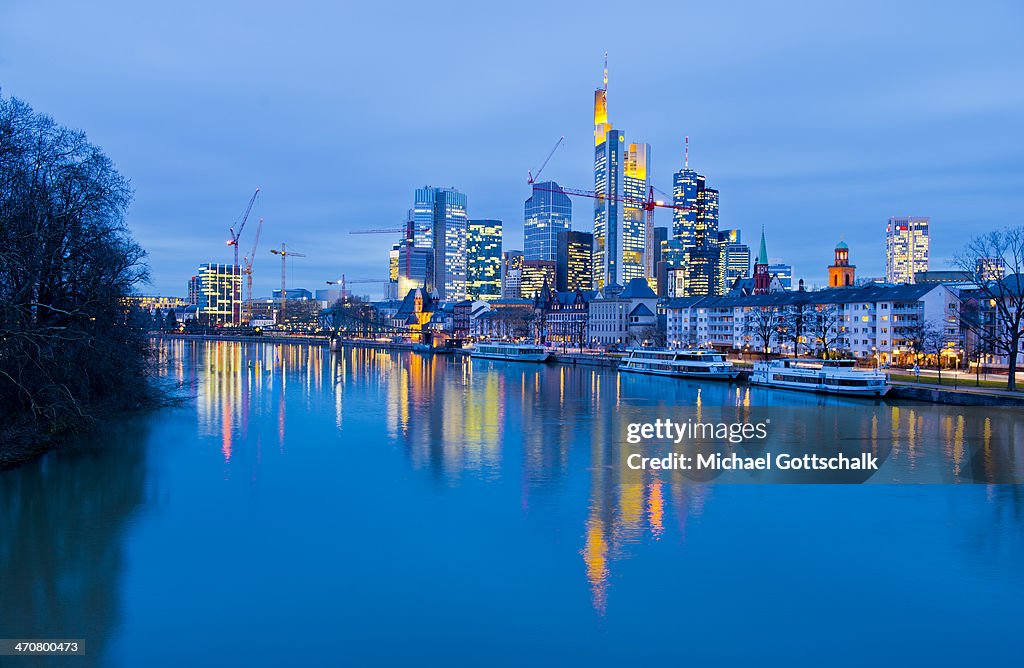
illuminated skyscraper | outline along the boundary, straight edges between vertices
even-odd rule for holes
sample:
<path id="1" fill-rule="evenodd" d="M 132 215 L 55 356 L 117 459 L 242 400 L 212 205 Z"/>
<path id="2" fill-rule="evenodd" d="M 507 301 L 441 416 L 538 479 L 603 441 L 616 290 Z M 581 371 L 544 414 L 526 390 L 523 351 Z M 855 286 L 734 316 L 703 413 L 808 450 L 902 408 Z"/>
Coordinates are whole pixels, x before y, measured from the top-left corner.
<path id="1" fill-rule="evenodd" d="M 685 293 L 684 296 L 712 296 L 720 294 L 720 288 L 722 284 L 722 275 L 721 252 L 718 244 L 705 244 L 687 250 Z"/>
<path id="2" fill-rule="evenodd" d="M 667 258 L 677 267 L 681 264 L 677 254 L 683 255 L 682 263 L 686 271 L 695 275 L 686 277 L 686 295 L 692 296 L 721 294 L 727 286 L 727 268 L 721 264 L 725 259 L 722 246 L 718 237 L 719 213 L 719 190 L 706 187 L 706 178 L 688 166 L 688 137 L 683 169 L 675 173 L 673 181 L 673 205 L 684 208 L 674 210 L 673 224 L 674 252 Z M 733 255 L 738 257 L 739 249 L 734 249 Z"/>
<path id="3" fill-rule="evenodd" d="M 930 242 L 928 217 L 891 217 L 887 225 L 886 248 L 886 281 L 895 284 L 905 284 L 914 283 L 914 273 L 928 270 Z"/>
<path id="4" fill-rule="evenodd" d="M 557 247 L 556 288 L 560 291 L 590 290 L 593 284 L 592 257 L 593 235 L 589 233 L 569 231 L 565 231 L 558 234 Z"/>
<path id="5" fill-rule="evenodd" d="M 198 268 L 194 281 L 198 291 L 196 296 L 199 316 L 203 323 L 212 326 L 228 326 L 240 324 L 241 314 L 241 271 L 237 265 L 217 264 L 201 264 Z"/>
<path id="6" fill-rule="evenodd" d="M 522 266 L 522 280 L 520 292 L 521 298 L 530 299 L 535 298 L 544 288 L 553 289 L 556 284 L 556 262 L 541 260 L 524 260 Z"/>
<path id="7" fill-rule="evenodd" d="M 721 265 L 720 274 L 722 282 L 718 294 L 724 294 L 730 290 L 737 279 L 746 278 L 750 271 L 751 252 L 749 247 L 741 242 L 741 235 L 739 230 L 733 229 L 718 232 L 717 236 L 720 249 L 720 259 Z"/>
<path id="8" fill-rule="evenodd" d="M 466 273 L 468 298 L 473 299 L 492 300 L 501 298 L 502 240 L 502 221 L 491 219 L 470 219 L 467 225 L 467 262 Z"/>
<path id="9" fill-rule="evenodd" d="M 416 247 L 410 239 L 399 244 L 398 257 L 397 298 L 402 299 L 412 290 L 420 288 L 429 292 L 433 290 L 433 280 L 434 272 L 433 268 L 434 258 L 433 249 Z"/>
<path id="10" fill-rule="evenodd" d="M 612 129 L 607 112 L 607 59 L 604 74 L 604 86 L 595 90 L 594 117 L 595 132 L 594 191 L 599 195 L 608 195 L 594 200 L 594 254 L 593 267 L 595 288 L 614 283 L 623 284 L 632 278 L 645 276 L 648 270 L 646 259 L 646 236 L 644 211 L 641 207 L 628 206 L 615 198 L 627 197 L 641 201 L 647 198 L 649 185 L 650 147 L 646 144 L 627 144 L 623 132 Z"/>
<path id="11" fill-rule="evenodd" d="M 433 224 L 434 276 L 434 287 L 441 301 L 457 301 L 465 299 L 466 295 L 467 241 L 467 197 L 453 188 L 435 188 L 434 193 Z"/>
<path id="12" fill-rule="evenodd" d="M 556 182 L 548 181 L 533 184 L 532 194 L 526 201 L 524 207 L 524 252 L 526 260 L 555 260 L 558 233 L 571 229 L 572 207 L 570 197 L 564 193 Z"/>
<path id="13" fill-rule="evenodd" d="M 428 185 L 415 190 L 413 209 L 409 210 L 408 220 L 412 227 L 412 240 L 415 247 L 433 249 L 434 210 L 436 189 Z"/>
<path id="14" fill-rule="evenodd" d="M 715 244 L 717 240 L 719 219 L 719 190 L 705 187 L 698 190 L 695 235 L 696 246 Z"/>
<path id="15" fill-rule="evenodd" d="M 653 265 L 653 244 L 651 250 L 650 267 L 648 263 L 647 239 L 649 234 L 653 243 L 654 229 L 648 230 L 646 213 L 642 207 L 623 205 L 621 283 L 624 285 L 634 278 L 653 278 L 655 269 Z M 634 201 L 646 201 L 650 184 L 649 176 L 651 145 L 630 143 L 625 153 L 623 188 L 624 195 Z"/>

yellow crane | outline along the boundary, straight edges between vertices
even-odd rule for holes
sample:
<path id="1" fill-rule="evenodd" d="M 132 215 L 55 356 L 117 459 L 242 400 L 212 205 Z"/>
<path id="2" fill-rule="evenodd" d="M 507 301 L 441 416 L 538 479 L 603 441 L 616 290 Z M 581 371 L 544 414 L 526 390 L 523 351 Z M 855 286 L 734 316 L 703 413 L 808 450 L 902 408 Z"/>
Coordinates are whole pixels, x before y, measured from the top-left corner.
<path id="1" fill-rule="evenodd" d="M 287 251 L 285 243 L 283 241 L 280 249 L 271 249 L 271 253 L 280 256 L 282 261 L 280 299 L 281 299 L 278 324 L 283 326 L 286 306 L 286 263 L 287 257 L 306 257 L 306 255 L 295 251 Z"/>

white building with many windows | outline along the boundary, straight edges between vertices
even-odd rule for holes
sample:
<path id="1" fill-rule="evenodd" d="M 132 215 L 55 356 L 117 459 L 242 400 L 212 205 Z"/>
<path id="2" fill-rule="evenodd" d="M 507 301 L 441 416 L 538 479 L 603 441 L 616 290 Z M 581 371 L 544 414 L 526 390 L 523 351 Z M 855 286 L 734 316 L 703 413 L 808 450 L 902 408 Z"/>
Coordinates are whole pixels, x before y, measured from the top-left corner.
<path id="1" fill-rule="evenodd" d="M 766 329 L 774 329 L 769 347 L 772 353 L 793 353 L 795 334 L 788 336 L 783 333 L 800 327 L 800 352 L 805 353 L 827 349 L 857 358 L 874 358 L 880 363 L 889 362 L 911 352 L 925 325 L 940 334 L 950 351 L 959 345 L 960 329 L 960 300 L 957 294 L 944 285 L 872 286 L 857 288 L 828 289 L 815 292 L 783 292 L 764 295 L 725 297 L 694 297 L 668 300 L 662 307 L 666 322 L 666 339 L 669 346 L 679 348 L 701 346 L 727 350 L 759 350 L 764 345 L 756 332 L 758 321 L 770 323 Z M 819 320 L 824 323 L 816 333 L 813 321 Z"/>

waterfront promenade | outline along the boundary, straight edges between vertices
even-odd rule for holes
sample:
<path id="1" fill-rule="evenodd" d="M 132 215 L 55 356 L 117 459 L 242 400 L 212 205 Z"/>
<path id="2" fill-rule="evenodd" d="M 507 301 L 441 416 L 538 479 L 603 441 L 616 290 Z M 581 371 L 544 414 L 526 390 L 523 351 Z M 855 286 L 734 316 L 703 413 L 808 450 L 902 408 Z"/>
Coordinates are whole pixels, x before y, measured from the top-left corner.
<path id="1" fill-rule="evenodd" d="M 950 384 L 955 372 L 943 372 L 943 385 L 934 384 L 937 374 L 934 370 L 921 370 L 922 382 L 904 379 L 909 377 L 904 369 L 886 370 L 893 388 L 889 396 L 918 401 L 958 405 L 1024 405 L 1024 391 L 1011 392 L 994 386 L 997 374 L 985 374 L 985 387 L 974 387 L 975 376 L 960 371 L 955 377 L 959 385 Z M 413 344 L 407 343 L 358 339 L 331 339 L 327 336 L 266 334 L 259 336 L 226 336 L 211 334 L 194 334 L 160 333 L 153 336 L 159 339 L 213 341 L 233 341 L 251 343 L 278 343 L 329 346 L 334 350 L 346 348 L 364 348 L 403 351 L 413 350 Z M 583 352 L 554 348 L 551 362 L 558 364 L 588 366 L 615 369 L 624 357 L 623 353 Z M 746 382 L 752 364 L 751 360 L 732 360 L 742 366 L 738 382 Z M 469 355 L 470 349 L 453 349 L 453 355 Z M 1024 386 L 1024 374 L 1018 373 L 1018 387 Z"/>

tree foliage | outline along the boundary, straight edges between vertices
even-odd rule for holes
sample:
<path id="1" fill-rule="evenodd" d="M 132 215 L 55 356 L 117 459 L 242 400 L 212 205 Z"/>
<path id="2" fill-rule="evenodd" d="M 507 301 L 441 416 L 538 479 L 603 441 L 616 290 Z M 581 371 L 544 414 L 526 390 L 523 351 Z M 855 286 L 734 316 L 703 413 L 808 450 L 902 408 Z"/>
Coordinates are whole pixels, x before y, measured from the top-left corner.
<path id="1" fill-rule="evenodd" d="M 0 97 L 0 398 L 6 420 L 33 420 L 54 431 L 76 425 L 95 416 L 101 405 L 122 408 L 137 404 L 146 387 L 146 341 L 138 315 L 125 307 L 125 299 L 147 276 L 143 251 L 132 239 L 123 221 L 131 196 L 129 185 L 99 148 L 89 143 L 84 133 L 64 128 L 17 99 Z"/>

